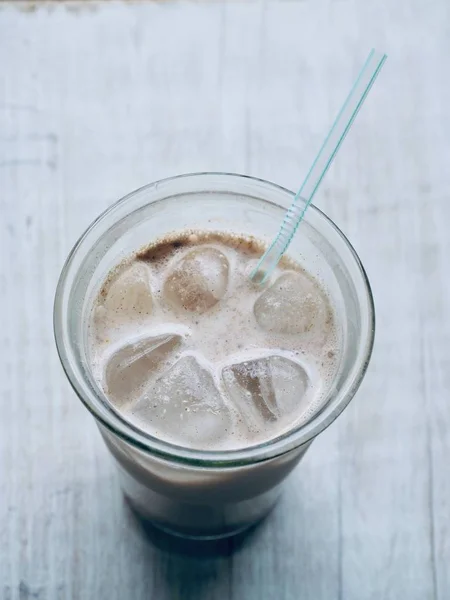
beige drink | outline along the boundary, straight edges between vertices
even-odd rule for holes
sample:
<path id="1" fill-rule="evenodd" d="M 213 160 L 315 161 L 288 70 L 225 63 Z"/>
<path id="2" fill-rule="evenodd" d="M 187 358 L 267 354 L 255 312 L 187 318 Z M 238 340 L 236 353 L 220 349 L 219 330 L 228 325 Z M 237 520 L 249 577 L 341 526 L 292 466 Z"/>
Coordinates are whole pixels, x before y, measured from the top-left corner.
<path id="1" fill-rule="evenodd" d="M 91 360 L 95 377 L 110 401 L 126 420 L 151 435 L 174 444 L 202 450 L 232 450 L 268 441 L 305 422 L 320 408 L 335 374 L 339 356 L 339 344 L 333 308 L 320 283 L 292 260 L 286 257 L 269 282 L 262 287 L 251 282 L 249 275 L 264 250 L 264 244 L 252 238 L 235 234 L 196 231 L 174 234 L 152 244 L 112 270 L 103 286 L 93 309 L 90 332 Z"/>
<path id="2" fill-rule="evenodd" d="M 62 271 L 55 299 L 55 339 L 64 370 L 76 394 L 93 415 L 118 468 L 122 490 L 136 511 L 159 527 L 177 535 L 198 538 L 215 538 L 235 534 L 265 517 L 279 496 L 283 481 L 301 459 L 315 437 L 329 425 L 352 399 L 364 375 L 372 348 L 374 328 L 373 303 L 367 279 L 358 258 L 345 237 L 326 216 L 311 205 L 283 263 L 263 289 L 248 282 L 250 272 L 275 233 L 294 194 L 269 182 L 236 175 L 211 173 L 176 177 L 151 184 L 127 196 L 99 217 L 77 242 Z"/>

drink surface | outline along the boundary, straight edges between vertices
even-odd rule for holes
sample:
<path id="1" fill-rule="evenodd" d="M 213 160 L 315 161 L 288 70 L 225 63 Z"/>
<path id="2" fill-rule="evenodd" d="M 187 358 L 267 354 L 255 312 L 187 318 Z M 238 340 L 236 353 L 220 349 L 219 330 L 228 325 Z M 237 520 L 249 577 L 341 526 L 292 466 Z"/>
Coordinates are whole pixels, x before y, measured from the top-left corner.
<path id="1" fill-rule="evenodd" d="M 188 231 L 170 235 L 143 249 L 111 271 L 103 285 L 93 307 L 89 325 L 90 356 L 95 378 L 111 403 L 128 421 L 157 438 L 190 448 L 213 450 L 242 448 L 270 440 L 307 421 L 323 404 L 338 367 L 340 348 L 335 312 L 321 284 L 295 262 L 285 257 L 269 282 L 262 287 L 252 283 L 248 277 L 265 249 L 263 243 L 251 237 L 222 232 Z"/>

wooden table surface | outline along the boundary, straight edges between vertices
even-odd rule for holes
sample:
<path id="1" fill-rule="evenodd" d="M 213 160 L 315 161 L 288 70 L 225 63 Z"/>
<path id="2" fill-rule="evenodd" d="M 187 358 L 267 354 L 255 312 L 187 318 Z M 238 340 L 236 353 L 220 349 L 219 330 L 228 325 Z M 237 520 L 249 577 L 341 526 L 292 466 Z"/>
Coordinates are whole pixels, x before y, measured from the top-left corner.
<path id="1" fill-rule="evenodd" d="M 33 5 L 0 3 L 0 474 L 0 597 L 5 600 L 115 599 L 198 600 L 448 600 L 450 596 L 450 234 L 450 7 L 448 0 L 351 1 L 323 0 L 256 2 L 169 2 Z M 90 416 L 73 394 L 58 363 L 52 334 L 52 302 L 58 274 L 69 249 L 93 218 L 113 201 L 147 182 L 182 172 L 221 170 L 248 173 L 293 188 L 297 187 L 371 45 L 387 51 L 390 59 L 315 201 L 350 237 L 368 270 L 378 311 L 375 353 L 362 388 L 343 415 L 314 443 L 274 513 L 245 540 L 218 544 L 211 555 L 146 533 L 124 505 L 112 463 Z"/>

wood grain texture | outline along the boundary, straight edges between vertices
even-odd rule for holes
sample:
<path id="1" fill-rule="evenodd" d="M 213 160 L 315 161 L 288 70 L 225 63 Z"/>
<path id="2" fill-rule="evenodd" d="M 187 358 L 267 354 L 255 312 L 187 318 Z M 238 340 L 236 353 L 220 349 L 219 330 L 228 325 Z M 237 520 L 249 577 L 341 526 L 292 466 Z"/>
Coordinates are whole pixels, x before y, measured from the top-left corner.
<path id="1" fill-rule="evenodd" d="M 379 2 L 311 0 L 245 3 L 108 3 L 70 10 L 63 5 L 27 13 L 7 4 L 0 4 L 0 303 L 3 316 L 0 332 L 0 598 L 7 600 L 119 599 L 280 600 L 445 600 L 450 597 L 450 374 L 449 266 L 450 180 L 450 5 L 447 0 Z M 152 180 L 182 172 L 217 170 L 244 172 L 296 188 L 368 50 L 372 44 L 388 52 L 390 60 L 315 201 L 348 233 L 365 265 L 374 289 L 378 320 L 375 354 L 362 388 L 346 412 L 316 441 L 293 477 L 282 502 L 265 523 L 245 540 L 218 544 L 215 556 L 186 555 L 187 549 L 161 537 L 147 536 L 122 501 L 113 467 L 94 424 L 65 381 L 53 346 L 52 301 L 58 274 L 69 249 L 90 221 L 114 199 Z"/>

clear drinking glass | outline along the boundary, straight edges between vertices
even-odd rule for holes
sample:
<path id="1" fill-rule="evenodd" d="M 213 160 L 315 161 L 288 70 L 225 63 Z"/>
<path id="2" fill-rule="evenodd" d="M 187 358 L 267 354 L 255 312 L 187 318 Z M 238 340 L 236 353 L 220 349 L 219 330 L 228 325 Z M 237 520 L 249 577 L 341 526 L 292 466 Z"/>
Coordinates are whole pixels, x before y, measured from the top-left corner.
<path id="1" fill-rule="evenodd" d="M 117 465 L 124 494 L 139 514 L 170 533 L 190 538 L 207 539 L 229 536 L 245 529 L 265 516 L 277 499 L 283 481 L 301 459 L 314 438 L 334 420 L 351 400 L 362 380 L 370 358 L 374 336 L 374 308 L 370 287 L 362 265 L 347 239 L 321 211 L 311 205 L 288 253 L 321 280 L 333 301 L 341 336 L 342 356 L 335 379 L 321 408 L 308 422 L 264 443 L 230 451 L 207 451 L 184 448 L 153 437 L 124 420 L 116 409 L 110 405 L 91 374 L 87 339 L 88 319 L 93 302 L 109 270 L 136 250 L 168 232 L 191 228 L 250 234 L 269 242 L 277 231 L 286 209 L 292 201 L 294 193 L 274 184 L 250 177 L 221 173 L 202 173 L 175 177 L 150 184 L 128 195 L 103 213 L 86 231 L 72 250 L 62 270 L 56 293 L 54 313 L 55 339 L 62 365 L 75 392 L 95 418 L 101 433 Z"/>

